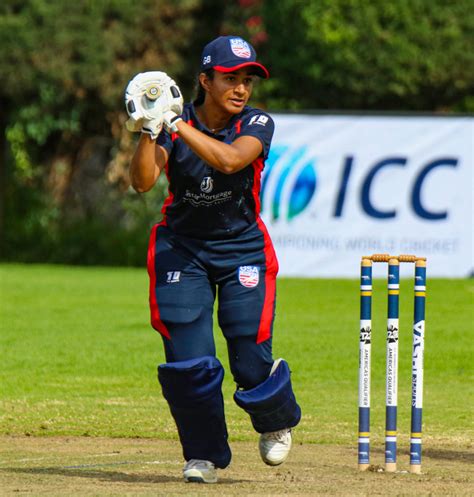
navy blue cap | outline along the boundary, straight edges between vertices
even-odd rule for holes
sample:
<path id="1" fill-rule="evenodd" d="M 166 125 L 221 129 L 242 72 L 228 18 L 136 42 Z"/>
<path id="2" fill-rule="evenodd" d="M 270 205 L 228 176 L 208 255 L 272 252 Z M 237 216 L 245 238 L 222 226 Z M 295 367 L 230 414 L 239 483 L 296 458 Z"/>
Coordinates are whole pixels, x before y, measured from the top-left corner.
<path id="1" fill-rule="evenodd" d="M 220 36 L 206 45 L 202 53 L 201 64 L 201 72 L 212 68 L 220 72 L 230 72 L 245 67 L 253 67 L 255 74 L 265 79 L 269 77 L 269 72 L 264 66 L 256 61 L 256 53 L 252 45 L 243 39 L 237 36 Z"/>

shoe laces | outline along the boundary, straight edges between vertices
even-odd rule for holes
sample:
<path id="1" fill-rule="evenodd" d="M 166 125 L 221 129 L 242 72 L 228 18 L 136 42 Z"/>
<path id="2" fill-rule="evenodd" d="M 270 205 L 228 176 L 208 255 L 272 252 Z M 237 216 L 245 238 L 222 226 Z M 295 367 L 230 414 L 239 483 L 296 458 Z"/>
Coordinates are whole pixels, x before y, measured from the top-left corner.
<path id="1" fill-rule="evenodd" d="M 190 469 L 194 468 L 199 469 L 210 469 L 215 467 L 213 463 L 206 460 L 192 459 L 186 462 L 186 469 Z"/>
<path id="2" fill-rule="evenodd" d="M 285 442 L 290 431 L 289 429 L 283 429 L 281 430 L 277 430 L 279 431 L 265 433 L 265 437 L 269 440 L 274 440 L 278 442 Z"/>

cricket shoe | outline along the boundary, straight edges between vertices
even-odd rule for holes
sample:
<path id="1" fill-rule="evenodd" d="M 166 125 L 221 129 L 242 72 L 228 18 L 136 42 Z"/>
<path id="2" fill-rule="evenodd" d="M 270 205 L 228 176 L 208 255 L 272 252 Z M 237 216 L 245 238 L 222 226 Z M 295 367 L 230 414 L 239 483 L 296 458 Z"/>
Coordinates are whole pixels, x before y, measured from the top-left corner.
<path id="1" fill-rule="evenodd" d="M 185 482 L 204 483 L 217 483 L 217 471 L 214 464 L 206 460 L 192 459 L 187 461 L 185 465 L 183 470 L 183 474 Z"/>
<path id="2" fill-rule="evenodd" d="M 275 466 L 284 462 L 287 458 L 291 449 L 292 444 L 291 429 L 286 428 L 278 431 L 264 433 L 260 435 L 259 445 L 259 449 L 262 460 L 268 465 Z M 282 360 L 284 359 L 280 358 L 274 361 L 269 376 L 271 376 L 277 369 Z"/>
<path id="3" fill-rule="evenodd" d="M 268 465 L 275 466 L 284 462 L 288 457 L 292 444 L 291 429 L 283 429 L 277 431 L 264 433 L 260 435 L 259 446 L 260 454 L 263 461 Z"/>

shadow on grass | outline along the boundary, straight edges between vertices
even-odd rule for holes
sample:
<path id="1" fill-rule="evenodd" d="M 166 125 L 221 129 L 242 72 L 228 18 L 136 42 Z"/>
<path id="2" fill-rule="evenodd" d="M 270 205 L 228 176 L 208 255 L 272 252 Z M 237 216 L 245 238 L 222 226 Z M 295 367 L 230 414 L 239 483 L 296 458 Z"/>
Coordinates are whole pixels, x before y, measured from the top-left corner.
<path id="1" fill-rule="evenodd" d="M 457 450 L 435 449 L 430 448 L 423 451 L 423 455 L 427 457 L 435 459 L 439 459 L 450 460 L 458 462 L 473 463 L 474 461 L 474 452 L 463 451 Z"/>
<path id="2" fill-rule="evenodd" d="M 445 449 L 425 448 L 422 451 L 422 456 L 433 459 L 443 460 L 447 460 L 455 462 L 466 463 L 474 463 L 474 451 L 466 451 Z M 371 452 L 377 454 L 384 454 L 385 449 L 378 447 L 371 448 Z M 397 453 L 405 456 L 409 455 L 409 450 L 406 448 L 399 448 Z"/>
<path id="3" fill-rule="evenodd" d="M 26 468 L 11 467 L 9 468 L 0 468 L 0 472 L 5 473 L 9 473 L 45 475 L 50 475 L 96 479 L 103 481 L 127 483 L 159 484 L 168 483 L 184 483 L 182 476 L 154 475 L 146 475 L 111 471 L 95 470 L 91 469 L 94 467 L 131 464 L 130 462 L 102 465 L 90 465 L 63 467 L 48 467 Z M 232 484 L 241 483 L 245 481 L 228 478 L 219 478 L 218 484 Z"/>

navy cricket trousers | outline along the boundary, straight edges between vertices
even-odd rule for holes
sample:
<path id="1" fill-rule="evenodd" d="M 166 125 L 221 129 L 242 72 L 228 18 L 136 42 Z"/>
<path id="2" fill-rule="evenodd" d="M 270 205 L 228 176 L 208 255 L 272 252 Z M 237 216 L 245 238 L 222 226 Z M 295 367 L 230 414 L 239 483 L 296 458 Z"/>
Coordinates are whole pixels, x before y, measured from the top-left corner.
<path id="1" fill-rule="evenodd" d="M 275 308 L 277 261 L 271 240 L 262 222 L 258 221 L 235 238 L 222 240 L 203 240 L 175 234 L 163 223 L 155 226 L 151 234 L 148 253 L 148 270 L 150 278 L 150 305 L 152 326 L 162 334 L 167 362 L 176 362 L 207 356 L 215 356 L 215 346 L 213 334 L 213 313 L 216 296 L 218 300 L 218 322 L 227 342 L 230 367 L 235 381 L 240 388 L 249 389 L 263 382 L 268 376 L 273 363 L 271 345 Z"/>

